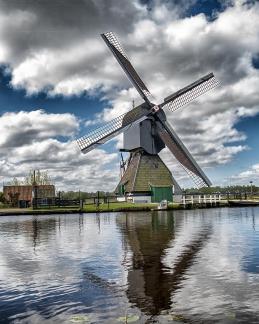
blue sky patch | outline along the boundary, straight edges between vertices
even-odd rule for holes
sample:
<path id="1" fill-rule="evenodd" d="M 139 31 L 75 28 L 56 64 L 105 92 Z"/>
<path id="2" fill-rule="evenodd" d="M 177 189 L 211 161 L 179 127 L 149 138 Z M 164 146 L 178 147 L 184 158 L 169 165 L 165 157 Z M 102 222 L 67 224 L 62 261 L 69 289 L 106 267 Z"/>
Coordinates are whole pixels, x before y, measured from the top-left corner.
<path id="1" fill-rule="evenodd" d="M 259 69 L 259 52 L 257 55 L 253 56 L 252 60 L 252 64 L 255 69 Z"/>

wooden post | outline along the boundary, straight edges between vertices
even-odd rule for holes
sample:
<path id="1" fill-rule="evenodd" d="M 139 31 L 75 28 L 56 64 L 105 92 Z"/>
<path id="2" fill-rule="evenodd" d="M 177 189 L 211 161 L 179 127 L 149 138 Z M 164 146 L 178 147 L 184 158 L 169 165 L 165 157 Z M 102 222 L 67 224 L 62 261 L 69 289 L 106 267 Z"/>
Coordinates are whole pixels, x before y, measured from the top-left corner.
<path id="1" fill-rule="evenodd" d="M 100 201 L 99 200 L 99 191 L 97 191 L 97 202 L 96 207 L 97 205 L 97 210 L 99 210 Z"/>
<path id="2" fill-rule="evenodd" d="M 58 207 L 61 207 L 61 193 L 59 190 L 58 196 L 59 200 L 58 198 Z"/>
<path id="3" fill-rule="evenodd" d="M 183 194 L 182 199 L 182 201 L 185 209 L 186 202 L 185 195 L 185 194 Z"/>
<path id="4" fill-rule="evenodd" d="M 32 185 L 33 197 L 32 203 L 33 205 L 33 209 L 37 209 L 38 205 L 38 190 L 36 181 L 36 177 L 35 170 L 33 172 L 33 187 Z"/>

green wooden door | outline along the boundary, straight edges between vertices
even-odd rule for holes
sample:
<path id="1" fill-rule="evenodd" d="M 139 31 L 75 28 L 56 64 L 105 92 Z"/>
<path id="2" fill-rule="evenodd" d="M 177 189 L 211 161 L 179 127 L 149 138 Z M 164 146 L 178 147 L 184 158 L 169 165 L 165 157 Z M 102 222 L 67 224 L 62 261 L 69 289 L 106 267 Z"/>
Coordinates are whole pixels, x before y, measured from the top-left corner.
<path id="1" fill-rule="evenodd" d="M 171 201 L 171 203 L 173 199 L 172 192 L 172 188 L 171 186 L 167 187 L 161 187 L 151 186 L 151 194 L 152 192 L 151 201 L 154 202 L 160 202 L 163 200 Z"/>
<path id="2" fill-rule="evenodd" d="M 126 185 L 122 184 L 118 186 L 120 187 L 118 189 L 119 195 L 124 195 L 125 193 L 125 186 Z"/>

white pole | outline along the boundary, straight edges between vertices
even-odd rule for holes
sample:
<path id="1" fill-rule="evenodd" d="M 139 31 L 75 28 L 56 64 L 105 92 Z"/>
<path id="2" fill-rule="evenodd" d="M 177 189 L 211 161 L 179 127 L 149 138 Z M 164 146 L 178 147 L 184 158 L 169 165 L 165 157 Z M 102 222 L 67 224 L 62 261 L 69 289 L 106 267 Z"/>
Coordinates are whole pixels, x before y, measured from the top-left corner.
<path id="1" fill-rule="evenodd" d="M 185 208 L 186 201 L 185 203 L 185 195 L 182 196 L 182 201 Z"/>

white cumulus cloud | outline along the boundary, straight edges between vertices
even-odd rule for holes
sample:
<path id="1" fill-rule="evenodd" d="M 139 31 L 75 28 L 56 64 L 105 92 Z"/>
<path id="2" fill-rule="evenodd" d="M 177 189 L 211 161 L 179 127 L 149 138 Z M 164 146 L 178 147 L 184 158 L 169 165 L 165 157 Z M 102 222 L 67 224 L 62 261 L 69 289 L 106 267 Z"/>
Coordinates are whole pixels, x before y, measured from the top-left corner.
<path id="1" fill-rule="evenodd" d="M 252 59 L 259 54 L 259 4 L 242 1 L 226 1 L 222 12 L 214 11 L 212 20 L 202 14 L 185 17 L 184 12 L 196 1 L 174 1 L 170 2 L 154 1 L 146 5 L 137 1 L 93 1 L 52 1 L 36 2 L 32 0 L 0 1 L 0 63 L 6 66 L 10 74 L 11 84 L 14 88 L 23 88 L 30 95 L 44 91 L 50 96 L 60 95 L 67 96 L 84 94 L 96 95 L 108 101 L 107 107 L 95 117 L 97 121 L 108 121 L 131 109 L 133 98 L 136 104 L 142 103 L 138 93 L 129 84 L 120 67 L 116 62 L 100 37 L 100 33 L 111 30 L 117 33 L 134 66 L 158 101 L 209 72 L 213 71 L 221 83 L 220 87 L 203 96 L 185 108 L 174 113 L 166 112 L 169 120 L 183 141 L 204 168 L 213 168 L 220 164 L 226 164 L 233 160 L 238 153 L 248 149 L 245 134 L 238 131 L 236 125 L 242 118 L 254 116 L 259 113 L 259 70 L 253 66 Z M 54 146 L 56 136 L 72 135 L 76 133 L 73 123 L 78 125 L 75 117 L 70 117 L 70 123 L 65 134 L 60 130 L 55 134 L 55 124 L 43 130 L 38 127 L 30 129 L 28 115 L 19 135 L 4 127 L 5 134 L 1 141 L 9 147 L 23 138 L 28 144 L 28 151 L 33 143 L 35 133 L 45 145 Z M 161 155 L 174 168 L 170 153 L 165 150 Z M 85 126 L 92 126 L 96 122 L 89 119 L 85 122 Z M 17 156 L 25 153 L 17 151 Z M 99 180 L 103 175 L 97 173 Z M 110 155 L 102 151 L 105 156 Z M 40 157 L 42 152 L 37 151 Z M 47 132 L 50 139 L 46 137 Z"/>
<path id="2" fill-rule="evenodd" d="M 2 135 L 0 143 L 0 173 L 2 182 L 9 182 L 14 176 L 22 180 L 32 169 L 48 170 L 50 176 L 60 190 L 86 190 L 90 191 L 101 190 L 114 190 L 119 172 L 116 154 L 109 154 L 99 148 L 86 155 L 82 155 L 75 141 L 71 137 L 78 131 L 79 123 L 74 115 L 66 113 L 60 114 L 47 113 L 42 110 L 38 110 L 29 112 L 6 113 L 0 117 L 0 131 Z M 58 138 L 62 137 L 63 141 Z"/>

